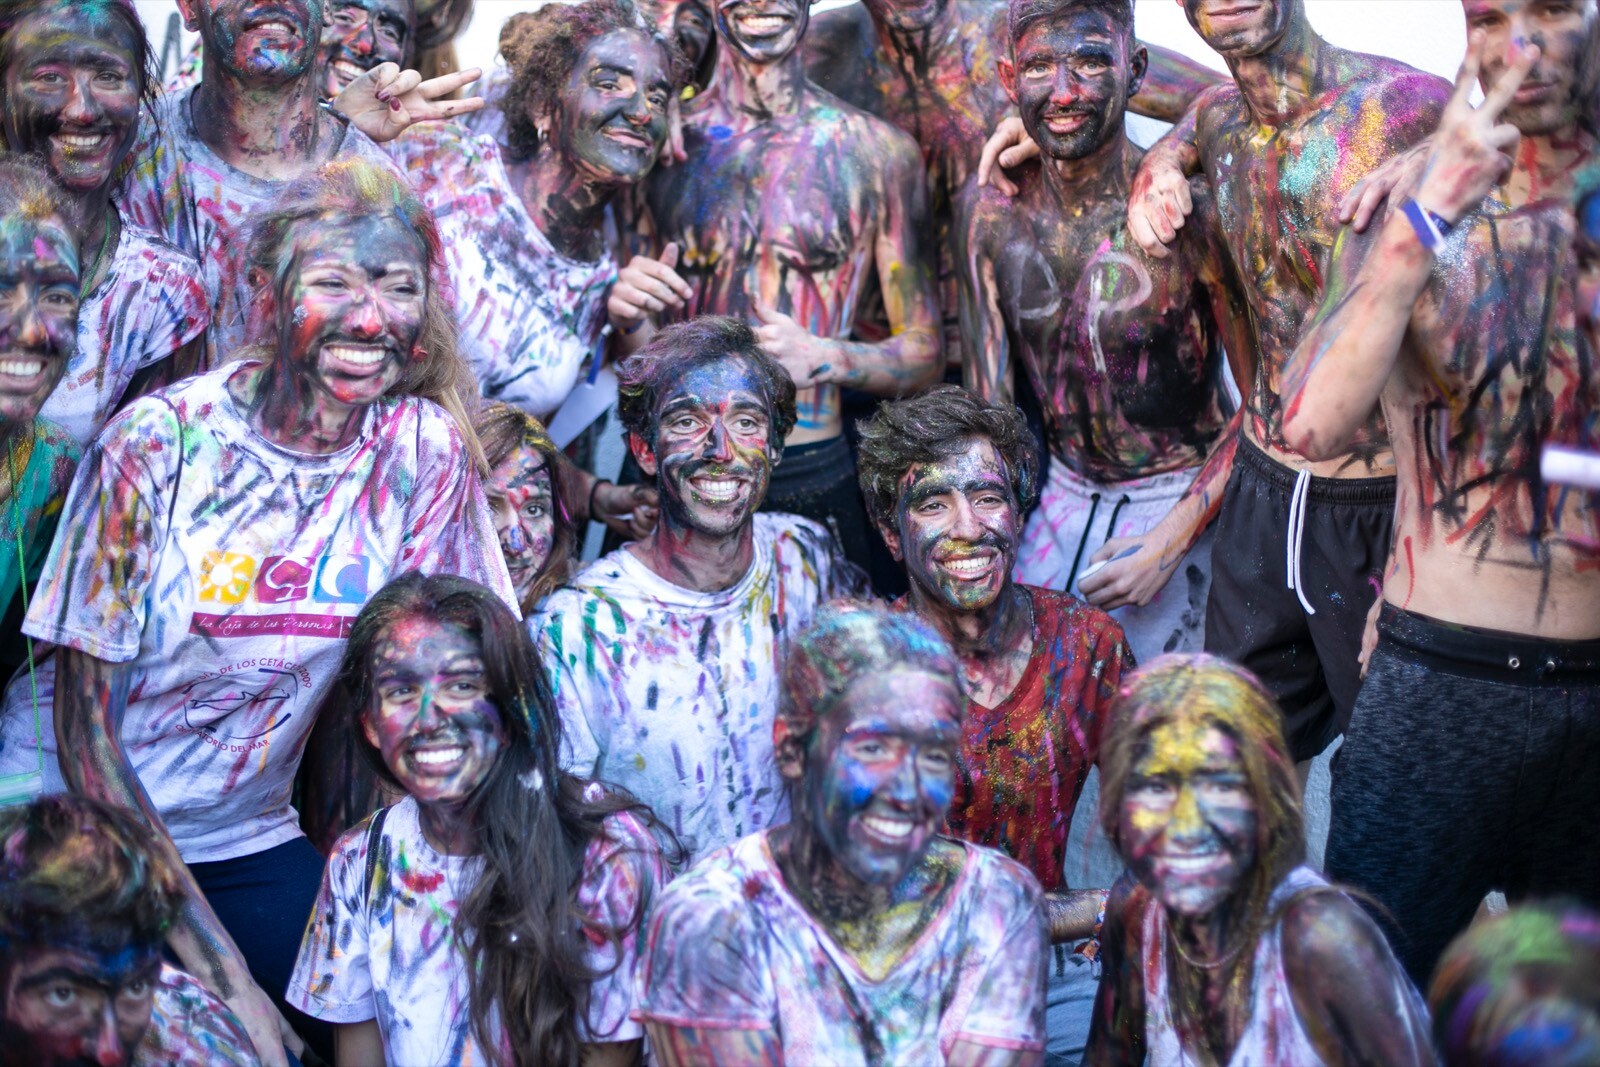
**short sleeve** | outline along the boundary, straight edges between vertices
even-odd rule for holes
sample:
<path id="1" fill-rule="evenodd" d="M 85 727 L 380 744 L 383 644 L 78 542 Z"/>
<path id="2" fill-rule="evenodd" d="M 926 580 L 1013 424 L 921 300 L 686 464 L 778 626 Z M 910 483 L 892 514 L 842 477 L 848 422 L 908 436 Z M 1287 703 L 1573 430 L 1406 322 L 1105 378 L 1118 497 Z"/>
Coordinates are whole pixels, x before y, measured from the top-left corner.
<path id="1" fill-rule="evenodd" d="M 369 959 L 365 875 L 369 819 L 341 836 L 327 864 L 318 896 L 284 997 L 290 1004 L 314 1017 L 333 1023 L 358 1023 L 377 1017 Z"/>
<path id="2" fill-rule="evenodd" d="M 666 889 L 650 924 L 638 967 L 635 1017 L 641 1021 L 678 1027 L 720 1029 L 766 1029 L 776 1027 L 778 1004 L 766 958 L 766 944 L 753 912 L 742 897 L 736 876 L 703 865 Z"/>
<path id="3" fill-rule="evenodd" d="M 606 748 L 604 730 L 597 732 L 588 711 L 594 702 L 586 684 L 590 676 L 569 651 L 574 627 L 583 626 L 576 592 L 564 591 L 552 595 L 544 609 L 530 625 L 541 660 L 545 664 L 556 711 L 561 724 L 562 740 L 559 758 L 562 767 L 579 777 L 592 779 L 599 776 L 600 763 Z"/>
<path id="4" fill-rule="evenodd" d="M 204 334 L 211 322 L 211 307 L 204 288 L 200 264 L 188 256 L 170 248 L 151 268 L 152 290 L 135 292 L 146 308 L 144 313 L 152 316 L 141 351 L 136 354 L 138 367 L 143 368 L 167 358 Z"/>
<path id="5" fill-rule="evenodd" d="M 593 1042 L 627 1041 L 644 1036 L 643 1026 L 631 1019 L 634 995 L 634 977 L 642 925 L 656 894 L 668 879 L 659 845 L 633 814 L 622 811 L 605 820 L 605 837 L 594 840 L 588 848 L 578 907 L 590 924 L 583 929 L 590 946 L 589 963 L 600 976 L 591 984 L 587 1018 L 578 1020 L 582 1040 Z M 621 933 L 620 942 L 613 941 L 609 931 Z"/>
<path id="6" fill-rule="evenodd" d="M 1050 953 L 1041 889 L 1024 867 L 995 855 L 980 907 L 995 910 L 988 918 L 969 925 L 969 951 L 981 963 L 973 975 L 964 975 L 957 1001 L 969 997 L 952 1038 L 990 1047 L 1014 1049 L 1043 1049 L 1045 1045 L 1046 962 Z M 969 849 L 967 862 L 973 862 L 975 850 Z"/>
<path id="7" fill-rule="evenodd" d="M 520 619 L 520 611 L 481 483 L 456 426 L 445 411 L 428 401 L 413 401 L 418 407 L 416 491 L 408 506 L 399 571 L 417 569 L 426 574 L 452 574 L 478 582 L 496 593 Z"/>
<path id="8" fill-rule="evenodd" d="M 180 468 L 180 421 L 170 403 L 157 397 L 137 402 L 107 426 L 80 464 L 24 625 L 24 631 L 34 638 L 70 647 L 112 663 L 128 662 L 138 655 L 146 613 L 146 597 L 159 549 L 168 534 L 170 497 Z"/>

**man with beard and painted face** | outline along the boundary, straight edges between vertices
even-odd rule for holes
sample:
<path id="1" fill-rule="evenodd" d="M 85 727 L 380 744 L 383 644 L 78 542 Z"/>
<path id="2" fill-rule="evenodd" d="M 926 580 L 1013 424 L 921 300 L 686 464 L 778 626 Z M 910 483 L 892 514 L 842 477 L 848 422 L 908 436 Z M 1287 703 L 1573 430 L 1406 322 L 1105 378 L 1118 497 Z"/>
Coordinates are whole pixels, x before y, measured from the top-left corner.
<path id="1" fill-rule="evenodd" d="M 461 574 L 491 587 L 515 610 L 515 600 L 480 482 L 482 458 L 455 385 L 464 375 L 443 290 L 445 264 L 433 218 L 398 177 L 367 162 L 334 163 L 295 183 L 255 221 L 248 260 L 273 332 L 244 359 L 140 398 L 116 416 L 85 454 L 22 629 L 56 648 L 50 658 L 12 681 L 0 721 L 0 774 L 23 777 L 18 789 L 80 792 L 128 806 L 154 826 L 189 895 L 168 939 L 177 957 L 241 1017 L 263 1062 L 284 1063 L 277 1012 L 324 863 L 304 836 L 290 798 L 295 774 L 354 617 L 390 574 L 416 569 Z M 294 1022 L 318 1042 L 315 1020 L 298 1015 Z"/>
<path id="2" fill-rule="evenodd" d="M 19 632 L 24 606 L 49 550 L 80 448 L 65 429 L 40 416 L 42 409 L 73 356 L 78 329 L 81 284 L 80 225 L 74 206 L 37 161 L 13 157 L 0 160 L 0 433 L 4 446 L 4 466 L 0 468 L 0 662 L 6 674 L 28 661 L 30 648 Z"/>
<path id="3" fill-rule="evenodd" d="M 1396 1067 L 1430 1067 L 1435 1062 L 1425 1008 L 1377 927 L 1355 902 L 1305 864 L 1305 838 L 1297 774 L 1279 724 L 1281 715 L 1261 682 L 1237 666 L 1210 655 L 1176 654 L 1159 658 L 1133 675 L 1116 701 L 1100 758 L 1106 785 L 1099 818 L 1129 868 L 1106 905 L 1104 970 L 1086 1064 L 1116 1067 L 1132 1063 L 1290 1065 L 1386 1064 Z"/>
<path id="4" fill-rule="evenodd" d="M 1286 732 L 1296 759 L 1308 762 L 1344 731 L 1359 685 L 1361 640 L 1390 545 L 1394 507 L 1394 458 L 1382 419 L 1375 414 L 1341 454 L 1312 459 L 1297 451 L 1283 433 L 1283 370 L 1319 300 L 1346 194 L 1377 165 L 1431 133 L 1448 96 L 1448 83 L 1393 60 L 1339 49 L 1318 36 L 1305 16 L 1303 0 L 1183 0 L 1190 24 L 1227 62 L 1234 81 L 1203 92 L 1180 122 L 1141 161 L 1129 195 L 1128 232 L 1151 257 L 1164 258 L 1194 200 L 1189 177 L 1202 173 L 1209 182 L 1221 234 L 1248 307 L 1257 356 L 1232 464 L 1213 472 L 1223 485 L 1213 537 L 1231 550 L 1214 559 L 1206 611 L 1205 647 L 1247 666 L 1269 685 L 1286 717 Z"/>
<path id="5" fill-rule="evenodd" d="M 1540 450 L 1549 445 L 1596 451 L 1600 372 L 1583 329 L 1574 204 L 1580 175 L 1598 161 L 1586 55 L 1600 30 L 1595 0 L 1465 0 L 1469 51 L 1420 180 L 1393 194 L 1398 209 L 1363 235 L 1344 233 L 1334 251 L 1325 296 L 1284 374 L 1285 433 L 1292 446 L 1313 459 L 1341 454 L 1380 410 L 1392 436 L 1400 488 L 1375 649 L 1338 762 L 1327 861 L 1329 874 L 1368 892 L 1397 931 L 1400 955 L 1419 985 L 1490 889 L 1518 896 L 1568 894 L 1600 906 L 1600 829 L 1591 815 L 1600 787 L 1600 498 L 1593 492 L 1543 481 Z M 1474 110 L 1467 98 L 1479 83 L 1486 99 Z"/>
<path id="6" fill-rule="evenodd" d="M 1212 552 L 1207 529 L 1228 474 L 1239 416 L 1227 426 L 1224 344 L 1237 380 L 1249 382 L 1252 358 L 1248 313 L 1231 271 L 1208 189 L 1195 183 L 1196 219 L 1165 259 L 1145 257 L 1125 229 L 1126 195 L 1141 154 L 1123 132 L 1124 109 L 1146 70 L 1145 50 L 1134 41 L 1132 1 L 1010 0 L 1010 57 L 1000 60 L 1000 77 L 1042 153 L 1041 165 L 1022 174 L 1015 199 L 971 181 L 961 197 L 966 229 L 960 234 L 966 383 L 982 396 L 1009 399 L 1024 373 L 1042 402 L 1046 436 L 1054 461 L 1017 553 L 1018 581 L 1076 593 L 1116 614 L 1137 656 L 1201 649 Z"/>
<path id="7" fill-rule="evenodd" d="M 385 153 L 347 119 L 319 105 L 321 85 L 317 55 L 328 12 L 326 0 L 177 0 L 187 29 L 199 32 L 204 46 L 202 81 L 191 89 L 163 96 L 142 125 L 118 204 L 133 223 L 157 233 L 200 262 L 213 317 L 200 367 L 207 370 L 230 360 L 266 326 L 252 315 L 259 306 L 244 258 L 247 226 L 290 182 L 331 161 L 358 159 L 393 169 Z M 473 80 L 474 71 L 384 99 L 379 110 L 399 116 L 398 122 L 445 117 L 481 105 L 480 101 L 431 102 L 431 98 Z"/>
<path id="8" fill-rule="evenodd" d="M 139 128 L 141 106 L 155 102 L 144 25 L 129 0 L 34 0 L 7 6 L 0 14 L 0 102 L 7 144 L 12 152 L 40 154 L 57 182 L 75 202 L 84 226 L 77 347 L 62 379 L 41 410 L 44 417 L 69 432 L 81 448 L 89 443 L 121 403 L 167 381 L 183 377 L 194 370 L 211 313 L 198 262 L 149 230 L 125 222 L 112 199 Z"/>
<path id="9" fill-rule="evenodd" d="M 732 315 L 756 324 L 762 345 L 788 370 L 800 391 L 796 427 L 785 443 L 789 462 L 773 484 L 766 506 L 829 524 L 852 561 L 867 566 L 872 544 L 843 427 L 839 393 L 845 386 L 887 398 L 914 392 L 936 380 L 940 372 L 939 318 L 927 241 L 925 178 L 916 145 L 904 132 L 833 97 L 807 81 L 799 48 L 809 18 L 808 0 L 720 0 L 717 9 L 718 67 L 713 87 L 684 106 L 685 163 L 655 171 L 646 189 L 650 217 L 640 223 L 659 241 L 656 257 L 637 256 L 622 272 L 610 298 L 611 321 L 631 347 L 647 336 L 656 316 L 673 322 L 705 314 Z M 889 324 L 889 336 L 878 342 L 849 341 L 861 292 L 876 278 Z"/>
<path id="10" fill-rule="evenodd" d="M 1101 889 L 1072 890 L 1068 881 L 1107 886 L 1117 872 L 1080 869 L 1069 847 L 1075 809 L 1097 750 L 1106 711 L 1133 659 L 1118 623 L 1067 593 L 1022 585 L 1012 578 L 1023 514 L 1038 486 L 1033 442 L 1020 410 L 983 401 L 960 387 L 945 385 L 917 398 L 885 405 L 861 429 L 859 465 L 862 490 L 875 523 L 895 557 L 905 562 L 911 592 L 896 605 L 930 623 L 953 648 L 961 665 L 967 700 L 955 793 L 946 821 L 951 834 L 1003 852 L 1027 866 L 1043 887 L 1053 949 L 1047 999 L 1048 1062 L 1076 1061 L 1084 1047 L 1095 986 L 1088 949 L 1074 957 L 1072 947 L 1092 937 L 1106 895 Z"/>
<path id="11" fill-rule="evenodd" d="M 914 615 L 844 604 L 825 610 L 790 650 L 771 744 L 794 809 L 792 823 L 750 835 L 706 858 L 661 894 L 639 966 L 640 1008 L 655 1053 L 669 1067 L 706 1063 L 775 1064 L 1039 1064 L 1043 1055 L 1045 926 L 1038 885 L 1023 865 L 992 851 L 938 834 L 957 782 L 963 708 L 960 662 L 933 628 Z"/>
<path id="12" fill-rule="evenodd" d="M 931 216 L 937 231 L 936 252 L 946 355 L 955 362 L 960 356 L 958 279 L 961 259 L 954 249 L 959 217 L 956 197 L 977 168 L 985 137 L 1013 107 L 996 71 L 1008 39 L 1006 0 L 866 0 L 814 14 L 804 42 L 808 78 L 842 99 L 897 126 L 918 141 L 927 171 Z M 1150 71 L 1127 106 L 1135 113 L 1169 121 L 1178 119 L 1197 93 L 1218 81 L 1217 74 L 1167 49 L 1150 47 Z"/>
<path id="13" fill-rule="evenodd" d="M 581 776 L 615 782 L 649 805 L 696 856 L 783 821 L 788 813 L 772 759 L 771 727 L 785 648 L 827 599 L 861 592 L 860 576 L 841 556 L 831 534 L 814 522 L 790 515 L 758 513 L 795 416 L 793 383 L 745 324 L 727 318 L 705 317 L 667 328 L 620 365 L 620 412 L 632 455 L 661 494 L 660 520 L 651 535 L 600 558 L 547 600 L 536 624 L 569 748 L 562 762 Z"/>
<path id="14" fill-rule="evenodd" d="M 59 795 L 0 810 L 0 1067 L 258 1067 L 247 1035 L 231 1011 L 191 977 L 162 961 L 162 943 L 182 904 L 183 886 L 164 859 L 149 829 L 122 809 L 80 796 Z"/>

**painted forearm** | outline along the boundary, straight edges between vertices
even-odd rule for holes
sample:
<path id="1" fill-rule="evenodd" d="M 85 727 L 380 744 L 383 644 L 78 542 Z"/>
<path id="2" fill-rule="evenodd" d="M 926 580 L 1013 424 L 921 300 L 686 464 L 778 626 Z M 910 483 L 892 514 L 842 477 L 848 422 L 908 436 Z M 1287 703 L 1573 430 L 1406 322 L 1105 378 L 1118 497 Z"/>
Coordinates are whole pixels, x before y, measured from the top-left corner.
<path id="1" fill-rule="evenodd" d="M 1223 75 L 1178 53 L 1159 46 L 1146 45 L 1149 59 L 1147 72 L 1138 92 L 1129 102 L 1128 107 L 1133 113 L 1167 122 L 1176 122 L 1182 118 L 1192 102 L 1200 93 L 1224 80 Z"/>
<path id="2" fill-rule="evenodd" d="M 239 952 L 205 900 L 127 758 L 120 740 L 121 721 L 127 705 L 130 679 L 127 667 L 62 647 L 58 652 L 55 718 L 60 767 L 67 786 L 73 792 L 99 799 L 139 814 L 152 827 L 167 862 L 184 883 L 187 899 L 167 939 L 187 970 L 223 999 L 235 996 L 250 979 Z"/>
<path id="3" fill-rule="evenodd" d="M 1106 893 L 1102 889 L 1045 893 L 1044 904 L 1051 944 L 1081 941 L 1094 936 L 1097 919 L 1106 899 Z"/>
<path id="4" fill-rule="evenodd" d="M 1160 166 L 1171 166 L 1178 170 L 1186 177 L 1191 177 L 1201 172 L 1201 156 L 1197 143 L 1197 107 L 1191 104 L 1169 131 L 1148 149 L 1140 163 L 1135 182 L 1137 188 L 1138 176 Z"/>
<path id="5" fill-rule="evenodd" d="M 857 389 L 877 396 L 894 398 L 910 394 L 929 387 L 938 381 L 942 370 L 941 352 L 937 328 L 930 326 L 910 329 L 877 343 L 870 343 L 833 340 L 826 341 L 826 359 L 811 382 L 798 385 L 833 384 Z"/>
<path id="6" fill-rule="evenodd" d="M 1285 368 L 1281 389 L 1285 400 L 1284 435 L 1289 445 L 1314 461 L 1339 456 L 1376 406 L 1392 370 L 1411 318 L 1412 310 L 1428 279 L 1433 263 L 1433 255 L 1421 246 L 1404 215 L 1391 215 L 1356 271 L 1340 271 L 1338 261 L 1351 255 L 1347 230 L 1335 252 L 1335 265 L 1320 309 Z"/>
<path id="7" fill-rule="evenodd" d="M 1167 528 L 1176 556 L 1187 553 L 1219 512 L 1223 492 L 1230 477 L 1238 446 L 1245 410 L 1242 406 L 1229 421 L 1188 489 L 1160 523 Z"/>

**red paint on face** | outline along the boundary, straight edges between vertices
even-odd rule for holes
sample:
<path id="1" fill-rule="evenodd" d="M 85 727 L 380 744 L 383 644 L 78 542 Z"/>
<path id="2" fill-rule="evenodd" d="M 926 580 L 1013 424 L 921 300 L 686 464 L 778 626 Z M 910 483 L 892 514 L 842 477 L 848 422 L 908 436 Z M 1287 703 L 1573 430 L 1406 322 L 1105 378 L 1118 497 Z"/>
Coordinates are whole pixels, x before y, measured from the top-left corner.
<path id="1" fill-rule="evenodd" d="M 321 46 L 325 96 L 331 99 L 363 73 L 385 62 L 405 65 L 408 45 L 415 31 L 415 13 L 413 0 L 334 0 L 329 5 L 329 24 L 322 33 Z"/>
<path id="2" fill-rule="evenodd" d="M 962 612 L 979 611 L 993 604 L 1004 588 L 1015 561 L 1019 530 L 1019 518 L 1007 467 L 989 439 L 971 439 L 960 453 L 936 463 L 916 465 L 901 480 L 897 535 L 890 547 L 904 558 L 911 580 L 947 607 Z"/>
<path id="3" fill-rule="evenodd" d="M 79 307 L 79 262 L 76 241 L 59 220 L 32 221 L 21 218 L 0 219 L 0 424 L 31 421 L 62 376 L 75 345 Z"/>
<path id="4" fill-rule="evenodd" d="M 1465 0 L 1464 7 L 1468 31 L 1482 33 L 1480 85 L 1488 92 L 1528 47 L 1539 47 L 1540 55 L 1501 118 L 1527 135 L 1551 134 L 1574 123 L 1580 103 L 1580 71 L 1588 34 L 1592 31 L 1595 14 L 1594 0 Z"/>
<path id="5" fill-rule="evenodd" d="M 150 1022 L 161 962 L 158 952 L 103 957 L 80 951 L 49 948 L 22 949 L 14 951 L 5 989 L 3 1036 L 6 1062 L 46 1067 L 86 1064 L 114 1067 L 132 1063 L 134 1054 Z"/>

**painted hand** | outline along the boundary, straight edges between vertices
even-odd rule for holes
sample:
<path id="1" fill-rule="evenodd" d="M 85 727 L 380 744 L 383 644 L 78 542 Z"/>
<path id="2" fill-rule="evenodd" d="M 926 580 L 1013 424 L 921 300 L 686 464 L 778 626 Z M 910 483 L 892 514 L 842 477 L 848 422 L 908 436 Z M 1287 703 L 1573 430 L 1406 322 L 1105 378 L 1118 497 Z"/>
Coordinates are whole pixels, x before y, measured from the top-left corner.
<path id="1" fill-rule="evenodd" d="M 608 310 L 612 326 L 621 332 L 630 332 L 650 317 L 667 309 L 682 309 L 693 294 L 693 290 L 675 270 L 679 257 L 679 245 L 669 242 L 659 259 L 636 255 L 620 273 L 608 299 Z"/>
<path id="2" fill-rule="evenodd" d="M 1358 660 L 1360 667 L 1360 678 L 1365 679 L 1370 663 L 1370 658 L 1376 647 L 1379 637 L 1377 624 L 1384 600 L 1380 589 L 1367 615 L 1364 626 Z"/>
<path id="3" fill-rule="evenodd" d="M 1020 189 L 1003 173 L 1003 169 L 1015 168 L 1040 155 L 1039 147 L 1029 136 L 1020 118 L 1010 115 L 1001 121 L 983 147 L 978 172 L 978 186 L 990 184 L 1008 197 L 1015 197 Z"/>
<path id="4" fill-rule="evenodd" d="M 1150 150 L 1141 163 L 1130 191 L 1128 206 L 1129 233 L 1144 251 L 1154 258 L 1164 258 L 1169 254 L 1166 246 L 1173 242 L 1193 208 L 1188 179 L 1181 168 L 1157 147 Z"/>
<path id="5" fill-rule="evenodd" d="M 1145 606 L 1158 594 L 1177 569 L 1174 565 L 1182 553 L 1155 529 L 1136 538 L 1109 538 L 1090 558 L 1089 565 L 1107 561 L 1104 566 L 1079 580 L 1079 589 L 1087 602 L 1107 611 L 1126 606 Z"/>
<path id="6" fill-rule="evenodd" d="M 641 541 L 654 529 L 659 515 L 659 492 L 653 487 L 642 485 L 620 486 L 606 481 L 596 489 L 593 496 L 595 514 L 590 519 L 601 522 L 624 538 Z"/>
<path id="7" fill-rule="evenodd" d="M 1350 225 L 1356 233 L 1365 232 L 1372 219 L 1396 190 L 1400 191 L 1402 197 L 1411 190 L 1416 189 L 1433 148 L 1433 141 L 1431 136 L 1411 148 L 1388 159 L 1354 186 L 1341 201 L 1339 207 L 1339 220 Z"/>
<path id="8" fill-rule="evenodd" d="M 835 370 L 835 347 L 828 341 L 812 334 L 791 317 L 767 306 L 757 296 L 752 304 L 760 323 L 755 330 L 760 345 L 787 370 L 798 388 L 803 389 L 832 381 L 831 373 Z"/>
<path id="9" fill-rule="evenodd" d="M 1510 172 L 1520 133 L 1515 126 L 1498 120 L 1540 55 L 1537 45 L 1526 46 L 1486 94 L 1483 103 L 1475 109 L 1468 101 L 1479 74 L 1483 34 L 1475 32 L 1469 40 L 1468 51 L 1457 76 L 1455 92 L 1445 109 L 1433 139 L 1433 147 L 1414 198 L 1422 206 L 1453 224 L 1479 205 L 1488 192 Z"/>
<path id="10" fill-rule="evenodd" d="M 485 104 L 481 97 L 453 100 L 443 99 L 451 93 L 478 80 L 482 71 L 475 68 L 424 81 L 421 74 L 414 70 L 403 70 L 395 63 L 384 63 L 362 74 L 343 89 L 333 102 L 334 108 L 348 117 L 353 124 L 375 142 L 383 143 L 394 139 L 415 123 L 445 119 L 480 110 Z"/>
<path id="11" fill-rule="evenodd" d="M 247 978 L 237 984 L 235 995 L 223 999 L 244 1027 L 252 1042 L 263 1067 L 287 1067 L 286 1049 L 298 1058 L 304 1055 L 305 1044 L 261 988 Z"/>

